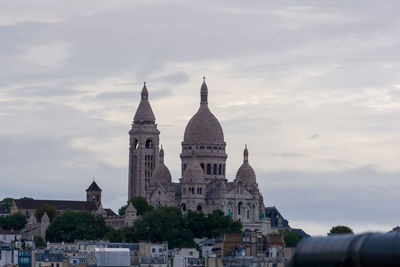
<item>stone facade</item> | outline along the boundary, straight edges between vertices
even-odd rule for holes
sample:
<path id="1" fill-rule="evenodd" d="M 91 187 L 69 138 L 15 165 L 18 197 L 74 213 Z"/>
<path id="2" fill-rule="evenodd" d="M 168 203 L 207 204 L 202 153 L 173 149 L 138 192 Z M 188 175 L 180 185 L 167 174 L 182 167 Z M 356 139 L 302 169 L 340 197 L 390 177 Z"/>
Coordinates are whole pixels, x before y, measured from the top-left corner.
<path id="1" fill-rule="evenodd" d="M 129 156 L 129 179 L 128 198 L 139 196 L 145 197 L 149 203 L 155 207 L 168 206 L 177 206 L 185 213 L 188 209 L 206 212 L 206 214 L 218 209 L 234 219 L 242 222 L 244 226 L 243 230 L 261 231 L 266 233 L 269 229 L 269 220 L 264 217 L 265 209 L 262 196 L 258 188 L 255 172 L 249 163 L 249 154 L 247 146 L 244 150 L 244 157 L 242 166 L 238 169 L 235 179 L 229 181 L 226 176 L 226 145 L 222 128 L 217 118 L 213 115 L 208 106 L 208 89 L 204 80 L 200 90 L 200 106 L 197 112 L 187 124 L 182 144 L 181 161 L 181 176 L 178 182 L 173 182 L 169 171 L 164 162 L 164 150 L 159 144 L 160 134 L 149 100 L 149 93 L 145 84 L 141 93 L 141 99 L 132 124 L 132 128 L 129 133 L 130 137 Z"/>

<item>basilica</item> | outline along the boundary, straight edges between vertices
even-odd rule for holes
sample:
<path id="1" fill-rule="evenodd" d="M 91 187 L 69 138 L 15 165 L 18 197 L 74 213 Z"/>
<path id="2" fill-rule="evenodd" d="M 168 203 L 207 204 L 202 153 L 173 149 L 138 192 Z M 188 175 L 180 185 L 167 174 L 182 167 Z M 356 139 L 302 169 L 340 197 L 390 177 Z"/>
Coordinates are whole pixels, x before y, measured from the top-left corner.
<path id="1" fill-rule="evenodd" d="M 234 219 L 242 222 L 244 230 L 268 232 L 270 220 L 265 218 L 265 209 L 262 195 L 259 190 L 255 173 L 249 162 L 249 152 L 246 146 L 243 150 L 243 164 L 238 168 L 236 176 L 233 180 L 226 177 L 226 164 L 227 156 L 223 130 L 218 120 L 210 110 L 208 103 L 208 88 L 204 78 L 200 91 L 200 105 L 198 110 L 189 121 L 186 127 L 182 143 L 181 160 L 181 176 L 178 182 L 173 182 L 170 172 L 164 161 L 164 151 L 160 143 L 160 132 L 157 128 L 156 120 L 149 101 L 149 93 L 145 83 L 141 92 L 141 99 L 133 120 L 132 127 L 129 133 L 130 137 L 129 154 L 129 179 L 128 198 L 139 196 L 145 197 L 154 207 L 169 206 L 179 207 L 184 214 L 187 210 L 202 211 L 206 214 L 218 209 Z"/>

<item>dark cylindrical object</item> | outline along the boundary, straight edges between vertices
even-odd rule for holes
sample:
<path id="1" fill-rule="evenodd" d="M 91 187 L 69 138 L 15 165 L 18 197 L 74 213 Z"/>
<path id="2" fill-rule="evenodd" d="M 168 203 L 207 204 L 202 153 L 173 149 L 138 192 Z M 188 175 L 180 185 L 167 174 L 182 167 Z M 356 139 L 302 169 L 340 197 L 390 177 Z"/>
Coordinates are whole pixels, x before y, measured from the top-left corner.
<path id="1" fill-rule="evenodd" d="M 316 266 L 321 267 L 346 267 L 350 266 L 361 267 L 379 266 L 383 267 L 400 266 L 400 233 L 396 232 L 386 233 L 387 234 L 374 233 L 370 233 L 358 235 L 342 234 L 325 237 L 307 238 L 302 240 L 298 245 L 290 262 L 289 267 L 301 267 L 305 266 L 310 267 Z"/>

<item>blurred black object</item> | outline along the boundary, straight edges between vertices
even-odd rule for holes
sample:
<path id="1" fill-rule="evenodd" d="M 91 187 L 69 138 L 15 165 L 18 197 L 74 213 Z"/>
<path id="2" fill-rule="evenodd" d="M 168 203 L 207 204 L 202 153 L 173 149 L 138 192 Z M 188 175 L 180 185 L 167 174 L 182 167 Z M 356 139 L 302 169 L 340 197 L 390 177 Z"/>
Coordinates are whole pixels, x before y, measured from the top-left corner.
<path id="1" fill-rule="evenodd" d="M 306 238 L 299 243 L 296 248 L 293 256 L 288 266 L 291 267 L 304 267 L 302 266 L 312 267 L 316 266 L 321 267 L 346 267 L 350 266 L 355 267 L 379 267 L 400 266 L 400 231 L 395 231 L 388 233 L 368 233 L 359 235 L 345 234 L 331 235 L 327 237 Z"/>

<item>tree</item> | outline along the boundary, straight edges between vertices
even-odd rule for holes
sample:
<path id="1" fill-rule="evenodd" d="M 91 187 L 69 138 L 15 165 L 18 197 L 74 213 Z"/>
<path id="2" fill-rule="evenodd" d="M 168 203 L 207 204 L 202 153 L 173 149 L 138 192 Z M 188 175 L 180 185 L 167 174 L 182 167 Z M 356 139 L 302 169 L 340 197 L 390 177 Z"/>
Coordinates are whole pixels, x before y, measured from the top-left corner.
<path id="1" fill-rule="evenodd" d="M 50 220 L 51 223 L 56 216 L 57 214 L 57 208 L 52 205 L 45 203 L 35 211 L 35 216 L 38 221 L 41 221 L 42 216 L 43 218 L 44 213 L 48 213 L 47 214 Z"/>
<path id="2" fill-rule="evenodd" d="M 352 229 L 347 226 L 337 225 L 339 226 L 336 226 L 332 227 L 329 233 L 328 234 L 328 235 L 341 234 L 354 234 Z"/>
<path id="3" fill-rule="evenodd" d="M 224 213 L 220 210 L 214 210 L 212 213 L 208 214 L 206 222 L 206 237 L 216 237 L 224 233 L 241 233 L 242 225 L 243 224 L 239 221 L 235 221 L 229 216 L 224 215 Z"/>
<path id="4" fill-rule="evenodd" d="M 103 217 L 99 215 L 95 215 L 89 212 L 85 211 L 73 211 L 67 210 L 62 214 L 56 217 L 51 223 L 48 228 L 46 232 L 46 239 L 51 242 L 59 242 L 63 241 L 68 242 L 74 242 L 74 240 L 96 240 L 103 239 L 110 230 L 111 229 L 107 226 Z"/>
<path id="5" fill-rule="evenodd" d="M 4 210 L 10 212 L 13 200 L 12 198 L 4 198 L 0 203 L 0 210 Z"/>
<path id="6" fill-rule="evenodd" d="M 279 230 L 279 232 L 282 236 L 286 247 L 296 247 L 298 243 L 301 239 L 301 237 L 299 234 L 292 231 L 288 229 L 283 229 L 285 230 Z"/>
<path id="7" fill-rule="evenodd" d="M 41 247 L 46 246 L 46 243 L 44 239 L 40 236 L 36 236 L 33 238 L 35 245 L 35 246 L 39 246 Z"/>
<path id="8" fill-rule="evenodd" d="M 0 227 L 1 229 L 5 229 L 12 230 L 10 229 L 16 230 L 20 230 L 24 228 L 27 222 L 25 216 L 22 214 L 20 213 L 16 213 L 8 216 L 1 216 L 0 219 Z"/>
<path id="9" fill-rule="evenodd" d="M 201 212 L 189 210 L 184 219 L 185 228 L 190 229 L 194 237 L 199 238 L 200 238 L 204 237 L 208 235 L 207 230 L 208 232 L 207 225 L 207 217 L 203 214 L 205 213 Z"/>
<path id="10" fill-rule="evenodd" d="M 146 199 L 145 198 L 140 196 L 135 196 L 137 197 L 132 197 L 125 206 L 121 207 L 118 212 L 120 216 L 124 216 L 125 215 L 125 211 L 129 203 L 130 201 L 137 211 L 137 215 L 143 215 L 145 212 L 153 210 L 153 207 L 147 203 Z"/>

